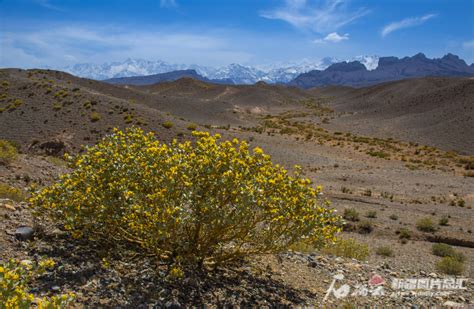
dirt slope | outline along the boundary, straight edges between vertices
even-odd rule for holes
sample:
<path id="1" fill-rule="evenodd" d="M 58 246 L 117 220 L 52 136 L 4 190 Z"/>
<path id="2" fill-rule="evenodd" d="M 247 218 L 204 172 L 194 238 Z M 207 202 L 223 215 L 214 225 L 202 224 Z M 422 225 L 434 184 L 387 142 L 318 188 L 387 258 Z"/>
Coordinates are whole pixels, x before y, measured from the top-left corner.
<path id="1" fill-rule="evenodd" d="M 329 105 L 338 112 L 346 113 L 341 117 L 336 118 L 329 127 L 336 130 L 349 131 L 371 136 L 390 137 L 438 147 L 445 150 L 454 150 L 464 154 L 474 154 L 474 148 L 474 79 L 464 78 L 423 78 L 388 83 L 360 89 L 352 89 L 334 87 L 311 91 L 315 93 L 332 96 Z"/>

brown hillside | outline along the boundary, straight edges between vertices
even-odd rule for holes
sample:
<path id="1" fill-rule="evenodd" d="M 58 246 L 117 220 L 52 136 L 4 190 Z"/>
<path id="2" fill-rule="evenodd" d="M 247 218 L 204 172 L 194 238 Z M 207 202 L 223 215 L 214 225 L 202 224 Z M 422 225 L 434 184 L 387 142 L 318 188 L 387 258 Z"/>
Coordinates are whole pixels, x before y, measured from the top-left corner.
<path id="1" fill-rule="evenodd" d="M 474 154 L 474 88 L 474 80 L 467 78 L 421 78 L 387 83 L 365 88 L 351 90 L 344 88 L 320 89 L 319 93 L 332 95 L 329 105 L 337 111 L 346 113 L 343 117 L 338 118 L 333 121 L 330 127 L 339 130 L 346 130 L 365 135 L 396 138 L 439 147 L 445 150 L 454 150 L 466 154 Z"/>
<path id="2" fill-rule="evenodd" d="M 1 90 L 0 111 L 0 139 L 12 140 L 22 146 L 23 150 L 33 148 L 55 148 L 50 152 L 77 151 L 82 144 L 93 144 L 102 136 L 114 127 L 122 128 L 127 126 L 138 125 L 156 131 L 162 139 L 167 140 L 176 135 L 177 129 L 186 127 L 184 123 L 157 110 L 142 104 L 138 104 L 133 100 L 139 96 L 114 86 L 79 78 L 60 72 L 40 70 L 31 70 L 27 71 L 14 69 L 0 71 Z M 168 130 L 161 125 L 166 121 L 171 121 L 176 125 Z"/>

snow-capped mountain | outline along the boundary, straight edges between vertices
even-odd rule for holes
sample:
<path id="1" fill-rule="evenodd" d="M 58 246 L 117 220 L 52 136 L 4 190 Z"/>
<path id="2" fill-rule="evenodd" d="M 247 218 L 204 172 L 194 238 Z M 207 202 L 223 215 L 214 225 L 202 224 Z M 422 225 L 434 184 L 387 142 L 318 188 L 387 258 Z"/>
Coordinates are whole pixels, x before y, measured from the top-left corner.
<path id="1" fill-rule="evenodd" d="M 343 61 L 339 59 L 326 57 L 319 60 L 305 60 L 295 63 L 276 64 L 268 66 L 260 66 L 256 67 L 233 64 L 217 68 L 207 66 L 179 64 L 173 64 L 158 60 L 154 61 L 139 59 L 127 59 L 122 62 L 115 62 L 100 64 L 92 64 L 88 63 L 72 65 L 61 69 L 77 76 L 100 80 L 114 78 L 149 75 L 165 73 L 180 70 L 186 70 L 193 69 L 200 75 L 209 79 L 216 80 L 231 80 L 236 84 L 251 84 L 261 81 L 269 83 L 286 83 L 292 80 L 301 74 L 314 70 L 323 70 L 332 64 Z M 378 56 L 359 56 L 349 60 L 355 60 L 359 61 L 366 66 L 368 70 L 373 70 L 378 66 Z"/>

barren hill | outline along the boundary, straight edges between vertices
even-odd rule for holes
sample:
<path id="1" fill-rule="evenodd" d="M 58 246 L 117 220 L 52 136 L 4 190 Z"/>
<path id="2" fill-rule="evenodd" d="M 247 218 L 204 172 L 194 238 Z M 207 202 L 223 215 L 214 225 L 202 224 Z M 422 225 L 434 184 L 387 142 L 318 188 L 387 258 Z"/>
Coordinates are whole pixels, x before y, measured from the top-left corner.
<path id="1" fill-rule="evenodd" d="M 391 137 L 439 147 L 445 150 L 455 150 L 465 154 L 474 154 L 474 79 L 466 78 L 421 78 L 386 83 L 366 88 L 354 89 L 335 87 L 310 90 L 313 94 L 330 96 L 334 97 L 329 102 L 330 106 L 337 111 L 345 113 L 343 117 L 335 119 L 331 125 L 334 129 L 351 131 L 370 136 Z"/>
<path id="2" fill-rule="evenodd" d="M 1 88 L 0 109 L 0 138 L 14 141 L 22 145 L 23 149 L 43 147 L 45 143 L 56 148 L 75 150 L 82 144 L 92 144 L 114 127 L 121 128 L 132 125 L 138 125 L 157 132 L 163 140 L 191 133 L 185 129 L 191 121 L 201 125 L 233 125 L 246 123 L 247 119 L 275 108 L 287 108 L 298 106 L 299 101 L 310 97 L 311 95 L 299 89 L 282 86 L 269 86 L 262 83 L 250 86 L 227 86 L 208 83 L 188 78 L 149 86 L 118 86 L 73 76 L 63 72 L 47 70 L 35 70 L 3 69 L 0 73 Z M 164 128 L 163 123 L 168 121 L 173 123 L 172 128 Z"/>
<path id="3" fill-rule="evenodd" d="M 139 96 L 111 85 L 89 80 L 77 78 L 65 73 L 53 71 L 8 69 L 0 71 L 1 88 L 0 115 L 0 139 L 7 139 L 18 143 L 25 150 L 29 148 L 48 148 L 43 150 L 52 154 L 60 153 L 66 151 L 77 151 L 82 144 L 93 144 L 102 136 L 114 127 L 121 128 L 132 125 L 139 125 L 157 131 L 163 140 L 167 140 L 176 135 L 176 130 L 184 126 L 183 122 L 166 115 L 158 110 L 150 108 L 145 105 L 135 103 L 134 98 Z M 176 126 L 168 130 L 161 125 L 166 121 L 173 121 Z"/>

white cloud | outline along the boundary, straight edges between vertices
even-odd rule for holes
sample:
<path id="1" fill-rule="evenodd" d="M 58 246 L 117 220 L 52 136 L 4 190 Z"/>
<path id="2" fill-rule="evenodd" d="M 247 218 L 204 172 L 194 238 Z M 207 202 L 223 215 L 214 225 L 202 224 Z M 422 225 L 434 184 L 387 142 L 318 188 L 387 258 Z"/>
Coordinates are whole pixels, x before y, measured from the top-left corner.
<path id="1" fill-rule="evenodd" d="M 392 32 L 402 29 L 416 26 L 420 25 L 433 18 L 437 16 L 437 14 L 429 14 L 419 17 L 414 17 L 406 18 L 400 21 L 391 23 L 387 25 L 382 29 L 381 34 L 383 38 Z"/>
<path id="2" fill-rule="evenodd" d="M 347 34 L 340 35 L 336 32 L 331 32 L 333 33 L 329 33 L 325 38 L 321 39 L 317 39 L 312 42 L 317 43 L 322 43 L 327 42 L 334 43 L 338 43 L 342 41 L 350 39 L 349 38 L 349 34 L 345 33 Z"/>
<path id="3" fill-rule="evenodd" d="M 335 31 L 343 26 L 351 23 L 355 20 L 371 12 L 364 8 L 358 8 L 354 10 L 349 10 L 347 6 L 347 1 L 343 0 L 326 0 L 321 2 L 317 6 L 316 1 L 296 0 L 286 0 L 284 6 L 269 11 L 261 12 L 259 16 L 270 19 L 282 20 L 290 24 L 299 29 L 312 31 L 320 33 Z"/>
<path id="4" fill-rule="evenodd" d="M 52 4 L 50 0 L 35 0 L 36 3 L 41 6 L 48 9 L 56 11 L 65 12 L 65 10 L 57 6 Z"/>
<path id="5" fill-rule="evenodd" d="M 463 48 L 468 49 L 474 49 L 474 40 L 469 40 L 471 41 L 467 41 L 462 44 Z"/>
<path id="6" fill-rule="evenodd" d="M 132 30 L 116 27 L 99 27 L 83 26 L 55 27 L 50 25 L 34 31 L 5 31 L 0 38 L 1 53 L 0 58 L 0 67 L 41 67 L 45 65 L 59 67 L 72 64 L 92 61 L 97 63 L 111 61 L 119 61 L 130 57 L 148 59 L 162 59 L 166 61 L 221 65 L 233 62 L 245 63 L 251 60 L 253 56 L 248 50 L 235 48 L 234 33 L 228 31 L 216 32 L 212 30 L 205 32 L 171 30 L 166 28 L 142 30 Z"/>
<path id="7" fill-rule="evenodd" d="M 163 8 L 170 8 L 177 7 L 177 3 L 176 0 L 160 0 L 160 6 Z"/>

